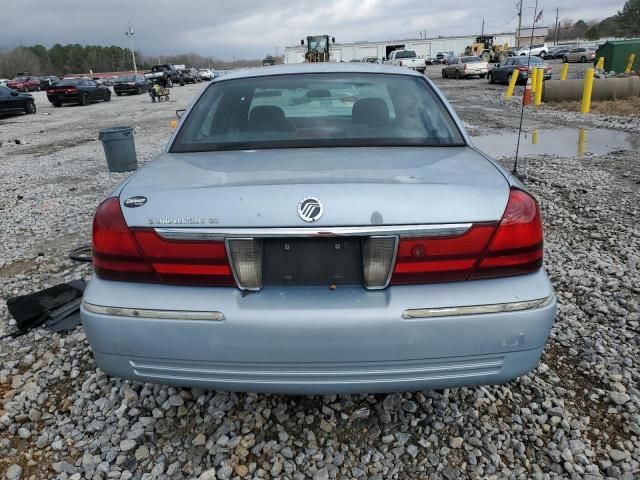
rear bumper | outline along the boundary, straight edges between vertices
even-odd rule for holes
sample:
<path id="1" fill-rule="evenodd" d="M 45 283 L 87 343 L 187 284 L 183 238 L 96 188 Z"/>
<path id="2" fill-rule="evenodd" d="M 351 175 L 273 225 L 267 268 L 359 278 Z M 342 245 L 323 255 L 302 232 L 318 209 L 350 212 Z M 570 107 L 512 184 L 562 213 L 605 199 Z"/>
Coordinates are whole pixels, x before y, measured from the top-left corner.
<path id="1" fill-rule="evenodd" d="M 48 100 L 52 103 L 58 102 L 63 103 L 80 103 L 80 96 L 77 92 L 76 94 L 47 94 Z"/>
<path id="2" fill-rule="evenodd" d="M 125 87 L 114 87 L 114 92 L 117 93 L 134 93 L 138 91 L 138 89 L 142 90 L 145 89 L 141 86 L 129 86 Z"/>
<path id="3" fill-rule="evenodd" d="M 555 317 L 555 297 L 545 273 L 541 272 L 512 278 L 434 285 L 396 286 L 380 291 L 367 291 L 359 287 L 345 287 L 332 291 L 323 287 L 269 288 L 244 296 L 236 288 L 181 287 L 113 282 L 94 279 L 87 288 L 81 313 L 86 333 L 99 367 L 109 374 L 139 381 L 227 390 L 305 394 L 401 391 L 503 383 L 531 370 L 538 362 Z M 519 311 L 404 319 L 403 314 L 407 309 L 440 308 L 451 306 L 515 302 L 546 297 L 550 300 L 542 307 Z M 222 312 L 224 319 L 154 318 L 96 313 L 91 305 L 177 311 Z"/>

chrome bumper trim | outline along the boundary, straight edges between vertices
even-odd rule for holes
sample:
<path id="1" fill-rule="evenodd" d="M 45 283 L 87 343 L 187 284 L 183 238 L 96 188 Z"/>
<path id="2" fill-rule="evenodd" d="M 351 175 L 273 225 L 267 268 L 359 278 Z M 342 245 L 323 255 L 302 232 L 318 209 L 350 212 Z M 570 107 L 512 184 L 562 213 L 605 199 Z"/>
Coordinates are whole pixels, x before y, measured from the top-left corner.
<path id="1" fill-rule="evenodd" d="M 325 237 L 386 235 L 396 235 L 402 237 L 434 237 L 462 235 L 471 227 L 472 223 L 461 223 L 459 224 L 406 225 L 379 225 L 344 227 L 292 227 L 270 228 L 200 228 L 196 227 L 186 228 L 155 228 L 156 233 L 162 237 L 171 240 L 223 240 L 227 238 L 239 238 L 310 237 Z"/>
<path id="2" fill-rule="evenodd" d="M 519 311 L 541 308 L 550 304 L 554 298 L 554 294 L 544 298 L 528 301 L 484 305 L 436 308 L 416 309 L 405 310 L 402 315 L 402 319 L 413 319 L 454 316 L 473 315 Z"/>
<path id="3" fill-rule="evenodd" d="M 218 321 L 224 321 L 224 316 L 221 312 L 213 311 L 198 311 L 168 310 L 140 309 L 113 307 L 109 307 L 91 304 L 83 301 L 82 306 L 86 311 L 97 314 L 117 316 L 141 318 L 167 319 L 178 320 L 195 320 Z"/>

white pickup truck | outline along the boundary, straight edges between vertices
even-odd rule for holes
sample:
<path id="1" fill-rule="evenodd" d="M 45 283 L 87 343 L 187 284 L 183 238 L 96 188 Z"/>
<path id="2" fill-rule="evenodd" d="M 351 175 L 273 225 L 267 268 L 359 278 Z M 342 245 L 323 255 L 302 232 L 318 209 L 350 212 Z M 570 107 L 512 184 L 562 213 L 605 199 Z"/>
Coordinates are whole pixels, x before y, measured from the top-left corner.
<path id="1" fill-rule="evenodd" d="M 426 62 L 424 58 L 419 58 L 414 50 L 406 50 L 395 50 L 390 53 L 387 63 L 392 65 L 410 68 L 418 71 L 424 73 L 426 69 Z"/>

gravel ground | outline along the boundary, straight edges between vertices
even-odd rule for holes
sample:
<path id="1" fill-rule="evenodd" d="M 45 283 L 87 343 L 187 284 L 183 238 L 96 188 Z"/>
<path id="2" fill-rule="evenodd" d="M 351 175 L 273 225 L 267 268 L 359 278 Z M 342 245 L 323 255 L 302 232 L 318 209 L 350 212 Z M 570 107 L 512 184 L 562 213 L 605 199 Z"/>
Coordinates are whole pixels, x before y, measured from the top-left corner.
<path id="1" fill-rule="evenodd" d="M 386 395 L 303 397 L 212 392 L 130 382 L 108 377 L 97 369 L 81 328 L 63 336 L 38 329 L 16 339 L 0 343 L 0 475 L 8 479 L 171 479 L 284 478 L 288 479 L 573 478 L 640 478 L 640 312 L 639 238 L 640 174 L 637 152 L 619 151 L 603 157 L 565 158 L 549 155 L 525 159 L 524 180 L 540 200 L 545 220 L 547 269 L 559 296 L 558 318 L 542 361 L 535 371 L 505 385 Z M 202 85 L 174 88 L 170 104 L 151 104 L 147 96 L 114 98 L 109 104 L 52 109 L 42 94 L 36 94 L 38 115 L 0 119 L 0 243 L 0 294 L 4 299 L 91 274 L 89 267 L 64 258 L 71 247 L 88 242 L 92 212 L 100 199 L 126 175 L 107 173 L 97 135 L 99 128 L 121 124 L 135 125 L 138 157 L 146 162 L 167 142 L 173 110 L 184 107 Z M 519 117 L 517 103 L 500 100 L 504 89 L 474 80 L 462 82 L 436 80 L 472 132 L 479 134 L 514 128 Z M 527 112 L 527 127 L 601 126 L 638 132 L 640 128 L 621 119 L 580 115 L 543 108 Z M 0 335 L 13 329 L 5 303 L 0 302 Z"/>

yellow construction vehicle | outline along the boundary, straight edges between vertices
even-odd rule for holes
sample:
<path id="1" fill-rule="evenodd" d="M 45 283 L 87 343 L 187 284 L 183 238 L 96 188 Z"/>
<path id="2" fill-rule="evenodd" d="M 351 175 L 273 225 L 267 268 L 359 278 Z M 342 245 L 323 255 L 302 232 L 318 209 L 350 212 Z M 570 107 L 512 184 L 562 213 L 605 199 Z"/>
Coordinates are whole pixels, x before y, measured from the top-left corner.
<path id="1" fill-rule="evenodd" d="M 306 39 L 305 61 L 310 63 L 323 62 L 330 62 L 330 39 L 328 35 L 321 35 L 319 36 L 307 36 Z M 301 40 L 301 45 L 305 47 L 305 40 Z M 331 43 L 335 43 L 335 38 L 331 37 Z"/>
<path id="2" fill-rule="evenodd" d="M 508 57 L 508 43 L 501 45 L 494 45 L 494 36 L 486 35 L 476 37 L 476 42 L 473 44 L 465 48 L 465 55 L 469 56 L 472 55 L 481 57 L 484 61 L 491 62 L 504 62 Z"/>

